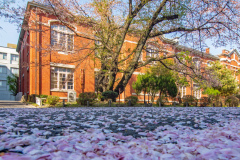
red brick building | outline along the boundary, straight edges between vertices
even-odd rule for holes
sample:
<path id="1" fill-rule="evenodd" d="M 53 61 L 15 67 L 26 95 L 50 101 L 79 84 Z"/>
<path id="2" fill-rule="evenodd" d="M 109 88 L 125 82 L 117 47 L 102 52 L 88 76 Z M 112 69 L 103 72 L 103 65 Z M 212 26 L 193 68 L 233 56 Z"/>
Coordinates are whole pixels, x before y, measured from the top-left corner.
<path id="1" fill-rule="evenodd" d="M 27 10 L 30 14 L 25 19 L 23 23 L 23 27 L 20 34 L 17 49 L 20 56 L 19 66 L 20 71 L 19 82 L 19 91 L 26 95 L 36 94 L 53 95 L 59 96 L 63 99 L 67 99 L 68 93 L 70 91 L 75 91 L 77 95 L 83 92 L 95 92 L 95 72 L 98 71 L 98 62 L 89 56 L 89 50 L 80 50 L 83 45 L 89 44 L 89 46 L 94 45 L 95 42 L 74 35 L 73 31 L 63 25 L 53 16 L 47 15 L 43 12 L 35 12 L 38 10 L 46 10 L 46 7 L 30 1 L 27 6 Z M 147 57 L 153 57 L 165 54 L 174 54 L 183 51 L 189 51 L 197 67 L 206 65 L 212 61 L 219 60 L 233 65 L 240 64 L 237 51 L 231 54 L 224 54 L 219 56 L 219 58 L 210 54 L 208 48 L 205 53 L 179 45 L 176 40 L 171 40 L 163 37 L 159 37 L 150 40 L 148 44 L 150 48 L 157 48 L 159 46 L 166 46 L 158 53 L 151 52 L 151 49 L 147 52 L 143 52 L 141 60 L 145 61 Z M 124 101 L 125 97 L 136 94 L 131 84 L 137 79 L 137 75 L 145 72 L 146 67 L 143 67 L 135 71 L 124 91 L 120 96 L 121 101 Z M 198 85 L 190 81 L 190 87 L 181 86 L 179 89 L 181 96 L 188 95 L 193 95 L 199 99 L 203 96 L 198 88 Z M 80 26 L 71 25 L 76 33 L 90 35 L 94 36 L 90 28 L 87 24 L 83 24 Z M 137 38 L 129 36 L 128 35 L 122 48 L 133 50 L 137 43 Z M 140 93 L 139 99 L 143 102 L 143 95 Z M 120 72 L 118 76 L 122 76 Z"/>

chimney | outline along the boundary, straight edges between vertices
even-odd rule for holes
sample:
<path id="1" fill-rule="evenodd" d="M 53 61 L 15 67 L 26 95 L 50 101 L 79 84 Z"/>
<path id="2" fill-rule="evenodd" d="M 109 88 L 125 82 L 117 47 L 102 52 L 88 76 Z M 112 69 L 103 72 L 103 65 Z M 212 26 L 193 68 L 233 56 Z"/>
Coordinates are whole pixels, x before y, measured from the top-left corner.
<path id="1" fill-rule="evenodd" d="M 209 54 L 210 54 L 210 48 L 206 48 L 206 53 Z"/>
<path id="2" fill-rule="evenodd" d="M 228 50 L 224 49 L 222 50 L 222 54 L 228 54 L 230 52 Z"/>

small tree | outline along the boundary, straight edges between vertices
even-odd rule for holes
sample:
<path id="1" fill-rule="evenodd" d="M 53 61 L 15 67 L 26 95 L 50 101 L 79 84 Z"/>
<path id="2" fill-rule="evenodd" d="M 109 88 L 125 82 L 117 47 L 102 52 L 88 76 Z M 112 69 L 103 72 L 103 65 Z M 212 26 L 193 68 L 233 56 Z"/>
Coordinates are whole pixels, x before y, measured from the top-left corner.
<path id="1" fill-rule="evenodd" d="M 89 102 L 89 106 L 90 105 L 94 104 L 97 97 L 96 93 L 92 92 L 83 92 L 85 93 L 81 93 L 80 92 L 79 97 L 77 101 L 77 103 L 83 105 L 87 105 L 87 100 Z"/>
<path id="2" fill-rule="evenodd" d="M 208 77 L 207 81 L 202 81 L 201 86 L 204 90 L 204 92 L 203 93 L 208 95 L 210 99 L 212 106 L 213 104 L 213 102 L 216 106 L 220 106 L 224 98 L 225 97 L 238 93 L 239 89 L 238 88 L 238 82 L 237 82 L 235 77 L 233 71 L 232 71 L 218 61 L 214 62 L 212 62 L 210 66 L 206 67 L 205 73 L 209 76 L 206 77 Z"/>
<path id="3" fill-rule="evenodd" d="M 239 103 L 239 99 L 233 95 L 226 97 L 225 102 L 226 105 L 227 103 L 229 107 L 238 107 Z"/>
<path id="4" fill-rule="evenodd" d="M 16 75 L 10 75 L 12 76 L 8 76 L 7 79 L 7 85 L 9 85 L 9 90 L 15 97 L 17 95 L 18 91 L 18 85 L 17 80 L 18 82 L 18 76 Z"/>
<path id="5" fill-rule="evenodd" d="M 137 90 L 135 91 L 139 93 L 142 91 L 144 92 L 144 104 L 145 102 L 145 95 L 148 91 L 149 93 L 149 81 L 150 75 L 151 74 L 147 73 L 143 75 L 139 75 L 137 76 L 137 80 L 133 85 L 133 89 Z"/>
<path id="6" fill-rule="evenodd" d="M 118 93 L 113 91 L 106 91 L 102 93 L 102 95 L 105 100 L 112 99 L 113 102 L 116 102 L 116 98 L 118 97 Z"/>

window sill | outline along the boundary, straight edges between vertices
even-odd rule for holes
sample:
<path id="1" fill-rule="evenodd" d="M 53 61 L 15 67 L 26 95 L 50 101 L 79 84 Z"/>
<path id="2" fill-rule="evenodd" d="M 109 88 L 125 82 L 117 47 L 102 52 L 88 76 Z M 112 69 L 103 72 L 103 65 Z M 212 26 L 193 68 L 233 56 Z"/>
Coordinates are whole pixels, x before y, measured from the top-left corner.
<path id="1" fill-rule="evenodd" d="M 68 52 L 64 52 L 58 51 L 58 54 L 61 54 L 68 55 Z"/>
<path id="2" fill-rule="evenodd" d="M 64 90 L 56 89 L 52 89 L 49 91 L 56 92 L 64 92 L 75 91 L 73 90 Z"/>
<path id="3" fill-rule="evenodd" d="M 73 49 L 72 51 L 66 51 L 58 50 L 54 50 L 57 51 L 58 54 L 62 54 L 66 55 L 71 54 L 73 53 Z"/>

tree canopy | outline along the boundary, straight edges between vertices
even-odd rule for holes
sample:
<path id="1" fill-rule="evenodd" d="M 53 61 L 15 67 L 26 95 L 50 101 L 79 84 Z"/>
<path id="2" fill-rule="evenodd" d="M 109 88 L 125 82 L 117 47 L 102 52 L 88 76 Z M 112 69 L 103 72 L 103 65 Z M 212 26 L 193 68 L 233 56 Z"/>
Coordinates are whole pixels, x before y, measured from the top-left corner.
<path id="1" fill-rule="evenodd" d="M 7 79 L 7 85 L 9 85 L 9 90 L 15 97 L 17 95 L 18 91 L 18 76 L 16 75 L 10 75 L 12 76 L 8 76 Z"/>
<path id="2" fill-rule="evenodd" d="M 158 61 L 166 67 L 163 60 L 175 57 L 179 62 L 184 65 L 182 61 L 178 58 L 178 53 L 174 51 L 172 53 L 162 57 L 158 56 L 148 58 L 144 61 L 140 61 L 142 52 L 148 52 L 148 43 L 153 43 L 160 39 L 164 39 L 164 35 L 179 36 L 179 42 L 185 44 L 195 49 L 202 49 L 206 44 L 204 43 L 206 39 L 213 39 L 215 46 L 223 46 L 230 42 L 233 44 L 239 44 L 240 4 L 238 0 L 147 0 L 92 0 L 86 3 L 74 0 L 41 0 L 36 2 L 44 5 L 48 10 L 43 11 L 40 9 L 37 11 L 47 14 L 55 15 L 57 20 L 74 32 L 75 36 L 85 38 L 99 44 L 92 47 L 87 44 L 81 48 L 75 47 L 80 52 L 88 51 L 89 56 L 93 55 L 94 59 L 100 61 L 99 70 L 97 73 L 97 82 L 98 90 L 102 91 L 113 90 L 118 92 L 119 88 L 123 91 L 135 70 L 148 65 L 154 61 Z M 90 35 L 75 31 L 71 26 L 74 25 L 81 25 L 86 23 L 94 34 Z M 134 48 L 130 50 L 124 48 L 124 43 L 128 36 L 136 37 L 136 44 Z M 157 48 L 157 52 L 161 53 L 162 51 L 166 50 L 165 45 L 156 44 Z M 122 75 L 119 80 L 116 77 L 120 71 Z M 27 16 L 28 14 L 26 10 L 25 15 L 25 20 L 28 21 Z M 82 62 L 84 58 L 73 61 Z M 93 50 L 97 50 L 98 54 L 93 54 Z M 175 40 L 171 42 L 174 49 Z M 176 69 L 169 66 L 168 69 Z M 19 13 L 15 13 L 17 18 Z M 37 31 L 44 32 L 38 29 Z M 10 18 L 14 18 L 12 15 Z"/>
<path id="3" fill-rule="evenodd" d="M 202 88 L 204 88 L 206 94 L 214 96 L 228 96 L 236 93 L 239 91 L 238 87 L 238 83 L 233 72 L 224 65 L 222 64 L 218 61 L 214 62 L 212 62 L 210 66 L 206 67 L 206 72 L 208 75 L 209 81 L 202 83 Z"/>
<path id="4" fill-rule="evenodd" d="M 142 90 L 144 93 L 144 103 L 145 101 L 145 93 L 147 93 L 151 95 L 151 101 L 154 102 L 154 99 L 159 92 L 159 98 L 162 98 L 162 95 L 166 96 L 175 97 L 177 96 L 178 91 L 176 83 L 176 79 L 181 79 L 174 71 L 169 70 L 160 64 L 161 65 L 156 65 L 155 67 L 151 67 L 146 73 L 147 74 L 139 75 L 138 74 L 137 79 L 135 83 L 133 83 L 133 87 L 138 95 Z M 171 64 L 171 61 L 167 62 L 164 62 L 167 64 Z"/>

